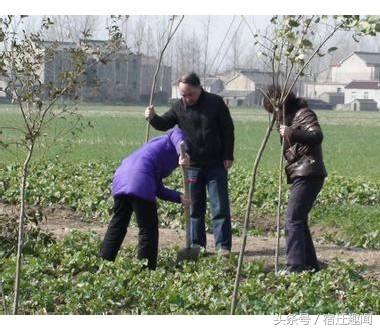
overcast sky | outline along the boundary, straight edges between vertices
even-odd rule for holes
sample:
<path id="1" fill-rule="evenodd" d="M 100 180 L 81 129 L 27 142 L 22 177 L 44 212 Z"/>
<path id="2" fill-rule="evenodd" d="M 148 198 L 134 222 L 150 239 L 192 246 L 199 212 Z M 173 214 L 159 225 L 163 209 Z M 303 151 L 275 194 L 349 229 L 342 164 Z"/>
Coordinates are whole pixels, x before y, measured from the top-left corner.
<path id="1" fill-rule="evenodd" d="M 209 50 L 217 50 L 222 42 L 231 24 L 230 32 L 224 44 L 228 44 L 241 21 L 241 15 L 185 15 L 184 21 L 182 23 L 180 29 L 186 30 L 186 34 L 191 35 L 193 32 L 200 36 L 204 33 L 205 26 L 207 26 L 208 19 L 210 18 Z M 271 16 L 265 15 L 258 15 L 254 16 L 245 16 L 252 28 L 257 29 L 265 29 L 269 22 Z M 239 28 L 239 34 L 243 37 L 246 42 L 252 41 L 252 36 L 246 23 L 244 21 Z M 102 39 L 107 39 L 107 31 L 104 29 L 105 21 L 109 16 L 102 16 L 104 20 L 104 24 L 99 24 L 99 29 L 97 32 L 97 36 Z M 153 15 L 151 16 L 145 15 L 145 17 L 153 22 L 159 20 L 163 20 L 168 21 L 170 16 L 166 15 Z M 138 15 L 131 15 L 129 19 L 130 23 L 128 24 L 133 24 L 138 19 Z"/>
<path id="2" fill-rule="evenodd" d="M 246 55 L 252 59 L 252 48 L 254 40 L 249 26 L 255 31 L 260 30 L 263 32 L 269 24 L 269 20 L 275 12 L 271 15 L 244 15 L 246 21 L 242 19 L 242 15 L 186 15 L 176 35 L 177 38 L 183 33 L 188 36 L 197 35 L 200 43 L 205 44 L 205 32 L 208 20 L 210 20 L 210 26 L 208 46 L 207 61 L 212 63 L 210 72 L 217 71 L 227 65 L 231 58 L 230 53 L 223 57 L 224 53 L 231 50 L 230 46 L 235 33 L 238 29 L 238 35 L 241 40 L 240 47 L 243 60 Z M 347 55 L 346 53 L 358 50 L 380 51 L 380 38 L 375 39 L 371 38 L 370 42 L 362 42 L 359 44 L 352 43 L 352 49 L 348 49 L 344 54 L 337 53 L 332 56 L 336 57 L 333 61 L 337 62 Z M 166 30 L 169 22 L 170 15 L 143 15 L 144 19 L 144 24 L 150 24 L 153 29 L 157 29 L 160 25 Z M 94 30 L 92 38 L 106 40 L 107 38 L 106 21 L 110 19 L 110 15 L 97 15 L 98 17 L 95 32 Z M 127 21 L 127 31 L 134 31 L 133 27 L 142 15 L 130 15 Z M 28 18 L 29 23 L 25 28 L 32 26 L 38 26 L 43 15 L 33 15 Z M 129 47 L 133 44 L 133 36 L 127 35 L 127 43 Z M 227 37 L 222 46 L 222 42 L 227 33 Z M 242 59 L 241 66 L 246 65 Z M 169 47 L 175 47 L 172 42 Z M 204 53 L 200 54 L 203 60 Z M 214 58 L 216 59 L 213 63 Z"/>
<path id="3" fill-rule="evenodd" d="M 241 19 L 241 15 L 228 15 L 186 15 L 181 28 L 184 29 L 191 34 L 193 31 L 197 34 L 201 35 L 204 31 L 206 25 L 210 16 L 210 26 L 209 49 L 218 49 L 218 48 L 223 40 L 230 25 L 233 21 L 230 32 L 226 40 L 230 40 L 240 23 Z M 268 25 L 270 16 L 259 15 L 257 16 L 246 16 L 246 18 L 253 28 L 254 27 L 261 29 Z M 252 36 L 249 31 L 247 24 L 243 23 L 239 29 L 239 33 L 247 40 L 252 40 Z M 133 20 L 133 16 L 130 18 Z"/>
<path id="4" fill-rule="evenodd" d="M 180 35 L 192 36 L 194 34 L 198 36 L 200 42 L 204 44 L 208 21 L 210 20 L 209 30 L 208 51 L 208 61 L 215 59 L 215 67 L 224 66 L 228 59 L 229 54 L 224 58 L 224 53 L 230 50 L 232 41 L 236 32 L 238 32 L 238 36 L 241 40 L 242 48 L 242 52 L 247 52 L 253 44 L 253 37 L 249 26 L 254 30 L 265 29 L 269 22 L 271 16 L 260 15 L 252 16 L 244 16 L 246 20 L 243 20 L 241 15 L 186 15 L 176 34 L 176 38 Z M 131 36 L 139 19 L 143 18 L 144 24 L 149 24 L 154 30 L 161 25 L 166 31 L 169 21 L 170 15 L 130 15 L 127 21 L 127 43 L 130 47 L 133 43 L 133 36 Z M 108 32 L 106 29 L 107 21 L 111 20 L 109 15 L 97 15 L 96 26 L 92 36 L 93 39 L 107 40 L 108 36 Z M 43 17 L 42 15 L 32 15 L 27 18 L 24 28 L 27 30 L 33 27 L 38 28 Z M 53 22 L 55 18 L 53 15 Z"/>

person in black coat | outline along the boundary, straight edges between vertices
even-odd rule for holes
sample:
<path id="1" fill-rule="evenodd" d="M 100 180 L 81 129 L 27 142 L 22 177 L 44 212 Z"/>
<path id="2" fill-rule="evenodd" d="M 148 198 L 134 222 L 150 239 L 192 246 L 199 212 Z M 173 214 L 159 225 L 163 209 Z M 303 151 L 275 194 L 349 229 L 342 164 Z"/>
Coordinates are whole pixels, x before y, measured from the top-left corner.
<path id="1" fill-rule="evenodd" d="M 231 249 L 232 241 L 230 212 L 228 190 L 228 176 L 227 171 L 233 164 L 234 134 L 234 125 L 228 108 L 221 97 L 203 90 L 198 76 L 193 72 L 182 77 L 179 81 L 179 90 L 181 97 L 168 111 L 161 116 L 156 114 L 153 106 L 148 107 L 145 112 L 145 117 L 155 129 L 165 131 L 177 125 L 185 132 L 188 138 L 189 154 L 191 161 L 191 167 L 188 172 L 189 176 L 190 192 L 192 202 L 191 211 L 191 243 L 206 247 L 205 215 L 206 211 L 206 188 L 208 191 L 212 216 L 213 231 L 215 239 L 215 248 L 223 254 L 228 254 Z"/>
<path id="2" fill-rule="evenodd" d="M 287 267 L 287 272 L 300 272 L 306 270 L 318 271 L 320 267 L 308 225 L 308 215 L 323 185 L 327 174 L 323 159 L 322 147 L 323 135 L 317 116 L 308 106 L 306 101 L 297 97 L 291 92 L 284 102 L 285 108 L 285 123 L 284 125 L 282 104 L 279 111 L 274 113 L 276 117 L 281 138 L 281 143 L 284 143 L 284 157 L 286 161 L 285 171 L 287 176 L 287 181 L 292 185 L 286 213 L 285 234 L 286 241 Z M 280 89 L 271 86 L 268 91 L 268 95 L 271 99 L 280 97 L 281 93 Z M 264 99 L 264 107 L 270 114 L 274 112 L 273 106 L 268 99 Z"/>

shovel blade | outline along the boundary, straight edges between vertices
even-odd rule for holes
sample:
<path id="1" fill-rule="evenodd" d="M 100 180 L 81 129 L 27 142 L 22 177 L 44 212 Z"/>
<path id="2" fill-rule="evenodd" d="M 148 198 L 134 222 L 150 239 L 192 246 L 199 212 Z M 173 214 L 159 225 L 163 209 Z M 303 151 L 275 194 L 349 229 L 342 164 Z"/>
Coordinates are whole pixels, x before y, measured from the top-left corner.
<path id="1" fill-rule="evenodd" d="M 177 255 L 177 259 L 176 263 L 178 264 L 184 261 L 195 261 L 198 259 L 200 252 L 200 247 L 196 245 L 191 247 L 181 249 L 178 253 Z"/>

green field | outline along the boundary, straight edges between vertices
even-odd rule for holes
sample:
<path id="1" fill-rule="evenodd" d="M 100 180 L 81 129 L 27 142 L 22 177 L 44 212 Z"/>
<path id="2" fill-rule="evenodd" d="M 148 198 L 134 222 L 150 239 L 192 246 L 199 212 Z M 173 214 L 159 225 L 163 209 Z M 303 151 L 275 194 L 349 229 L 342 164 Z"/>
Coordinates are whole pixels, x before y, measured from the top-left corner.
<path id="1" fill-rule="evenodd" d="M 67 133 L 67 129 L 70 125 L 70 120 L 58 120 L 49 131 L 47 138 L 42 139 L 43 152 L 38 152 L 38 158 L 53 159 L 57 153 L 64 162 L 93 161 L 118 161 L 138 147 L 144 142 L 146 124 L 143 118 L 144 106 L 115 106 L 86 104 L 79 107 L 78 112 L 82 117 L 81 122 L 86 125 L 90 122 L 92 127 L 87 127 L 75 136 Z M 349 112 L 317 111 L 324 133 L 324 155 L 327 168 L 330 173 L 334 172 L 342 176 L 374 178 L 380 178 L 380 166 L 378 166 L 380 159 L 380 112 L 355 113 Z M 232 108 L 231 112 L 235 123 L 236 136 L 235 153 L 236 164 L 250 169 L 254 159 L 267 125 L 268 117 L 262 109 Z M 266 170 L 276 170 L 278 166 L 280 149 L 278 135 L 274 132 L 262 163 L 262 168 Z M 8 105 L 0 105 L 0 127 L 20 126 L 20 117 L 16 108 Z M 3 164 L 22 159 L 23 155 L 20 150 L 13 148 L 0 149 L 0 160 Z M 3 130 L 2 139 L 8 140 L 12 135 L 10 130 Z M 167 109 L 161 106 L 157 112 L 162 113 Z M 152 129 L 152 135 L 163 134 Z"/>
<path id="2" fill-rule="evenodd" d="M 97 257 L 102 237 L 87 230 L 75 231 L 55 242 L 32 226 L 25 244 L 19 313 L 33 314 L 228 314 L 238 256 L 232 255 L 226 259 L 213 255 L 202 254 L 199 261 L 175 267 L 176 249 L 160 249 L 157 272 L 143 271 L 141 262 L 135 259 L 136 249 L 123 247 L 115 263 L 109 263 Z M 83 127 L 73 136 L 67 129 L 73 125 L 73 120 L 58 120 L 41 140 L 34 161 L 41 161 L 33 166 L 28 180 L 27 203 L 35 211 L 29 214 L 29 223 L 40 223 L 42 218 L 37 207 L 42 206 L 42 213 L 49 207 L 73 210 L 78 221 L 86 220 L 90 229 L 93 222 L 108 222 L 112 211 L 112 201 L 110 190 L 112 175 L 120 160 L 144 142 L 146 124 L 143 118 L 144 106 L 117 106 L 84 104 L 77 110 Z M 314 238 L 325 243 L 343 245 L 346 252 L 362 247 L 370 259 L 380 248 L 380 154 L 380 113 L 361 113 L 317 111 L 324 133 L 324 154 L 329 176 L 310 217 L 312 228 L 321 228 Z M 380 308 L 378 262 L 372 270 L 364 259 L 359 264 L 340 261 L 338 252 L 329 260 L 329 267 L 315 274 L 305 273 L 288 276 L 277 276 L 258 254 L 243 266 L 237 314 L 337 314 L 362 313 L 379 314 Z M 231 111 L 236 128 L 235 163 L 229 174 L 229 184 L 234 240 L 241 232 L 250 181 L 251 167 L 267 125 L 268 117 L 262 109 L 233 108 Z M 280 147 L 278 133 L 274 132 L 263 159 L 254 197 L 253 217 L 249 234 L 270 238 L 275 231 L 274 214 L 276 209 L 278 170 Z M 0 213 L 0 280 L 4 283 L 5 305 L 11 306 L 13 295 L 17 230 L 17 219 Z M 11 146 L 0 151 L 0 206 L 19 205 L 20 163 L 24 156 L 21 149 Z M 7 142 L 17 139 L 15 132 L 3 127 L 21 127 L 21 119 L 16 107 L 2 104 L 0 108 L 0 141 Z M 160 228 L 169 228 L 175 231 L 183 227 L 182 209 L 177 204 L 159 201 Z M 181 171 L 176 171 L 166 181 L 168 188 L 181 189 L 182 184 Z M 10 312 L 4 308 L 0 305 L 0 314 Z M 151 129 L 152 136 L 162 133 Z M 162 113 L 166 108 L 161 106 L 157 112 Z"/>
<path id="3" fill-rule="evenodd" d="M 33 172 L 30 181 L 33 188 L 29 193 L 31 204 L 36 199 L 42 199 L 49 203 L 63 204 L 86 215 L 90 218 L 99 218 L 107 222 L 111 206 L 109 187 L 113 172 L 122 158 L 144 143 L 146 123 L 143 117 L 144 106 L 116 106 L 93 104 L 85 104 L 78 107 L 77 112 L 84 127 L 74 136 L 66 130 L 73 125 L 73 120 L 59 120 L 49 129 L 47 137 L 41 138 L 40 149 L 37 149 L 35 160 L 42 160 L 44 177 Z M 319 199 L 322 206 L 314 208 L 311 217 L 312 223 L 323 224 L 330 228 L 338 228 L 342 231 L 334 238 L 335 242 L 346 241 L 355 246 L 364 246 L 379 247 L 380 228 L 377 220 L 380 210 L 377 202 L 380 198 L 379 192 L 380 178 L 380 112 L 351 112 L 317 111 L 324 133 L 324 155 L 329 177 Z M 241 220 L 244 216 L 245 205 L 250 181 L 249 177 L 252 165 L 268 123 L 268 116 L 262 109 L 232 108 L 231 112 L 234 120 L 236 136 L 235 151 L 235 165 L 230 176 L 230 192 L 236 233 L 241 232 Z M 258 211 L 262 214 L 271 214 L 275 211 L 277 178 L 280 148 L 278 133 L 274 131 L 262 160 L 261 169 L 264 176 L 259 180 L 255 201 Z M 0 171 L 0 197 L 2 192 L 1 181 L 12 181 L 4 191 L 2 199 L 14 203 L 18 200 L 18 184 L 11 179 L 17 176 L 17 169 L 3 166 L 21 162 L 24 156 L 21 149 L 12 147 L 1 150 L 0 162 L 5 170 Z M 3 104 L 0 108 L 0 126 L 13 127 L 21 125 L 20 116 L 16 107 Z M 170 225 L 176 228 L 182 224 L 172 220 L 180 218 L 180 208 L 170 203 L 165 203 L 160 209 L 162 226 Z M 180 188 L 180 177 L 178 173 L 167 180 L 169 186 Z M 2 139 L 8 141 L 15 137 L 13 131 L 3 130 Z M 163 133 L 151 128 L 151 136 Z M 162 114 L 168 108 L 160 106 L 157 111 Z"/>

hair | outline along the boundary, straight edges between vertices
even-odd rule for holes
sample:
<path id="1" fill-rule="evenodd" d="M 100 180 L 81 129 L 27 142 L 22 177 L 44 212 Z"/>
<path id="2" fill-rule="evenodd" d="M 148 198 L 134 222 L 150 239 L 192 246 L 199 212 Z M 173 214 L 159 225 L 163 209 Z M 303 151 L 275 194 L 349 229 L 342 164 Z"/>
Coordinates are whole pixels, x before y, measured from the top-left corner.
<path id="1" fill-rule="evenodd" d="M 178 83 L 182 83 L 187 84 L 193 87 L 198 87 L 201 85 L 199 76 L 196 73 L 192 72 L 191 73 L 184 75 L 179 79 Z"/>
<path id="2" fill-rule="evenodd" d="M 295 113 L 298 109 L 303 108 L 308 106 L 306 100 L 299 98 L 291 91 L 288 95 L 286 99 L 284 100 L 283 104 L 276 104 L 281 110 L 283 105 L 285 105 L 285 112 L 288 114 Z M 281 96 L 281 90 L 280 86 L 271 85 L 266 92 L 268 97 L 264 96 L 263 105 L 266 111 L 273 113 L 274 109 L 271 100 L 279 100 Z M 279 116 L 281 119 L 282 115 L 282 111 L 280 111 Z"/>

